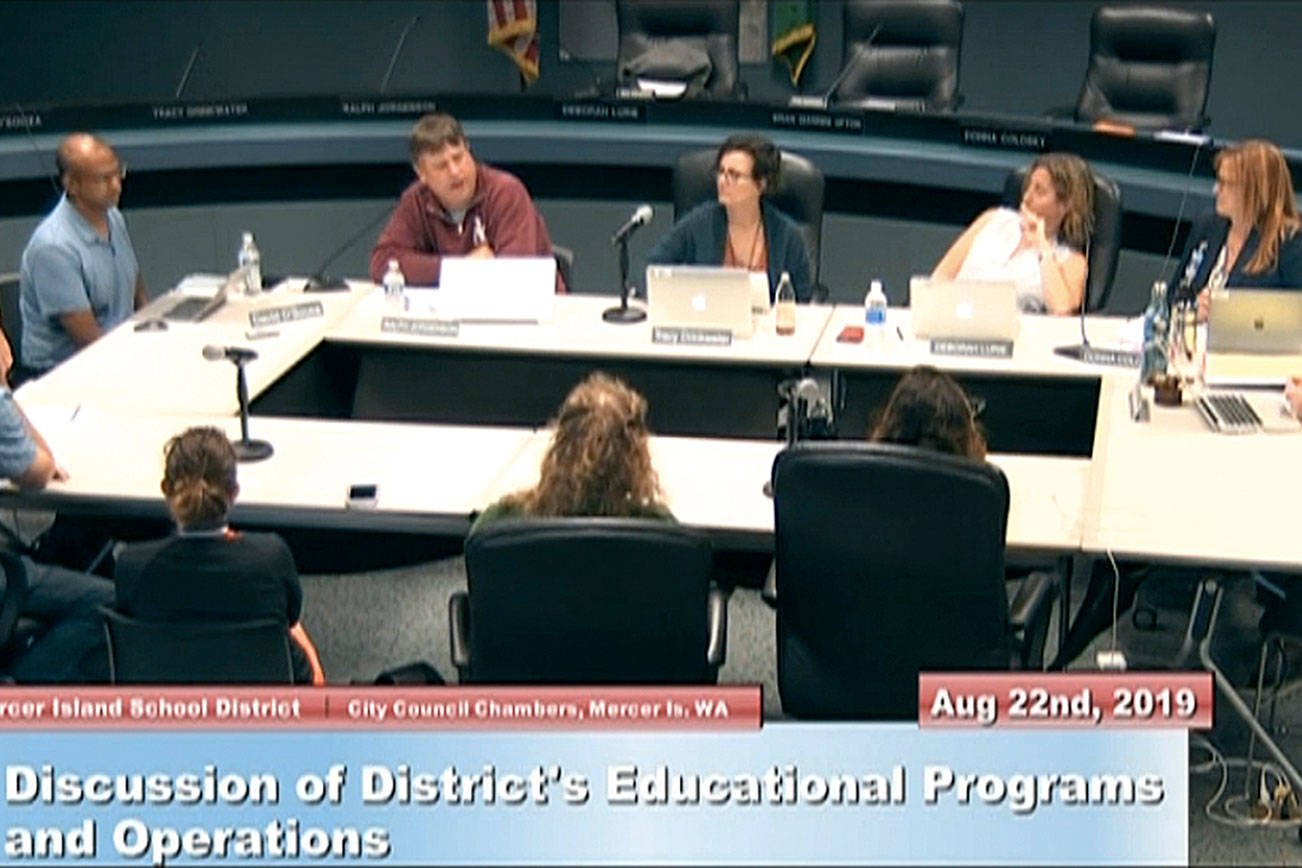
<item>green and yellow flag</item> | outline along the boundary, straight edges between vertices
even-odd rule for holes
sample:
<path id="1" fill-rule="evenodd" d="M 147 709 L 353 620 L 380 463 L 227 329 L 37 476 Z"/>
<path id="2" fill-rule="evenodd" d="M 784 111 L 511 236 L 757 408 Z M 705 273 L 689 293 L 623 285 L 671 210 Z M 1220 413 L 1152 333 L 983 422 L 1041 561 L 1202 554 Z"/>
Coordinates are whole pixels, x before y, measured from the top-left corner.
<path id="1" fill-rule="evenodd" d="M 773 56 L 780 58 L 787 64 L 793 86 L 799 86 L 799 80 L 816 44 L 816 34 L 810 0 L 774 0 L 772 7 L 771 31 Z"/>

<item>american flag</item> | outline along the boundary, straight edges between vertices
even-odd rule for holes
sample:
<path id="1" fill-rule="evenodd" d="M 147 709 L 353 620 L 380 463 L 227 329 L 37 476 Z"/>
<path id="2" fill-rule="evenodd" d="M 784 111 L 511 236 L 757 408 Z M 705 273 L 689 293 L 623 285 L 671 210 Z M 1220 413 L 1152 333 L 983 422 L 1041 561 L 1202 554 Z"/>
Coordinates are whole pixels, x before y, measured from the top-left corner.
<path id="1" fill-rule="evenodd" d="M 538 35 L 536 0 L 486 0 L 488 17 L 488 44 L 505 52 L 514 61 L 527 84 L 538 80 L 540 51 Z"/>

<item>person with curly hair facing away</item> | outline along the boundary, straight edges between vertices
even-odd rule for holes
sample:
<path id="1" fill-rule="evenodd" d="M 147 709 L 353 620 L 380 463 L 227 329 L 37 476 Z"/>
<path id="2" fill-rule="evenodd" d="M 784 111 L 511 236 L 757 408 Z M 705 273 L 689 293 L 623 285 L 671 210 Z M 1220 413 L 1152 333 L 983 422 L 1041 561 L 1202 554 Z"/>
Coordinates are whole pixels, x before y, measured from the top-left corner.
<path id="1" fill-rule="evenodd" d="M 472 534 L 487 524 L 508 517 L 606 516 L 674 519 L 663 501 L 657 475 L 652 465 L 646 423 L 646 399 L 617 378 L 598 372 L 592 373 L 571 390 L 552 423 L 555 432 L 542 462 L 539 481 L 533 488 L 507 495 L 483 511 L 471 527 Z"/>

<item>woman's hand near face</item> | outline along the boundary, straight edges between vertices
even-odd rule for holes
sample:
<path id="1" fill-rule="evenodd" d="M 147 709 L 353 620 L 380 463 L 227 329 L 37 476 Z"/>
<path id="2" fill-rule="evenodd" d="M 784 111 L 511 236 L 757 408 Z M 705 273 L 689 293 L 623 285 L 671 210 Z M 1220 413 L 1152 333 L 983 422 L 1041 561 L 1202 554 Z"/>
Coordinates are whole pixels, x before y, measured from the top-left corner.
<path id="1" fill-rule="evenodd" d="M 1023 206 L 1019 211 L 1023 242 L 1043 254 L 1047 254 L 1051 249 L 1051 245 L 1046 235 L 1044 220 Z"/>

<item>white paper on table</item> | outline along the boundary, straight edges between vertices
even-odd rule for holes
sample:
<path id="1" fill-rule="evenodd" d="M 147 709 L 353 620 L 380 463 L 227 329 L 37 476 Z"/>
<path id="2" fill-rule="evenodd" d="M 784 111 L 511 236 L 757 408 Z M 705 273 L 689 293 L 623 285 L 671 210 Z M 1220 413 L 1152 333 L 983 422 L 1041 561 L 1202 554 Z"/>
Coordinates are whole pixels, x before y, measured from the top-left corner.
<path id="1" fill-rule="evenodd" d="M 1116 329 L 1115 339 L 1123 345 L 1135 349 L 1142 349 L 1144 338 L 1144 316 L 1138 316 L 1127 320 Z"/>

